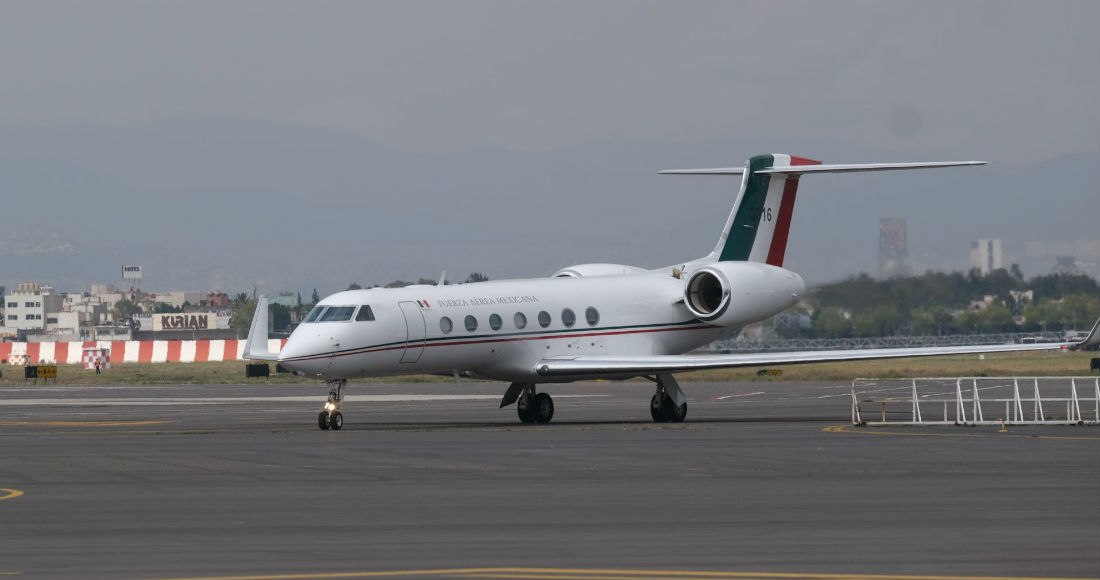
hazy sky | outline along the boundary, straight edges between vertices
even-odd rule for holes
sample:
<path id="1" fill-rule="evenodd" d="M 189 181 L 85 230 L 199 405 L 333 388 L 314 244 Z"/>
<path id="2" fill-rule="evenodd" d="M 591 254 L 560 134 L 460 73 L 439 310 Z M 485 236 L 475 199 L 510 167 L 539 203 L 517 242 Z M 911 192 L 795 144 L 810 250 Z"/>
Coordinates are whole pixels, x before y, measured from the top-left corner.
<path id="1" fill-rule="evenodd" d="M 267 123 L 321 129 L 423 160 L 479 163 L 482 182 L 492 184 L 495 164 L 522 153 L 525 164 L 609 146 L 617 152 L 645 149 L 645 174 L 666 167 L 739 163 L 751 154 L 777 150 L 835 161 L 986 159 L 1017 169 L 1070 154 L 1100 152 L 1100 2 L 510 2 L 0 2 L 0 138 L 42 140 L 40 158 L 50 159 L 51 135 L 69 143 L 74 130 L 88 137 L 90 149 L 111 148 L 118 134 L 165 122 L 199 124 L 179 131 L 200 133 L 210 120 L 249 121 L 241 130 Z M 97 240 L 61 216 L 59 228 L 41 227 L 79 247 L 113 248 L 125 242 L 102 230 Z M 501 266 L 500 275 L 551 271 L 586 253 L 563 240 L 558 264 L 549 249 L 528 272 L 513 263 Z M 376 274 L 386 280 L 441 266 L 415 250 L 407 250 L 408 271 L 396 267 Z M 145 220 L 163 201 L 151 187 L 149 203 L 126 209 L 128 220 Z M 421 201 L 465 195 L 474 184 L 451 187 L 444 181 Z M 186 157 L 173 165 L 152 159 L 165 183 L 189 169 Z M 26 221 L 0 217 L 6 235 L 26 231 Z M 583 195 L 619 196 L 618 204 L 630 203 L 629 193 L 601 190 Z M 865 262 L 835 264 L 838 275 L 868 267 Z M 129 179 L 116 175 L 98 185 L 116 190 Z M 1096 229 L 1051 243 L 1097 239 Z M 86 160 L 78 159 L 90 175 L 109 172 Z M 63 214 L 70 213 L 65 192 L 54 189 Z M 401 178 L 380 167 L 375 174 L 389 183 Z M 516 219 L 506 208 L 493 212 L 494 219 Z M 726 147 L 701 160 L 698 153 L 713 146 Z M 167 251 L 185 244 L 168 241 L 158 244 Z M 63 176 L 69 167 L 61 160 L 54 167 Z M 338 267 L 318 262 L 313 270 Z M 630 157 L 615 153 L 607 163 Z M 488 251 L 482 263 L 499 259 Z M 611 176 L 624 167 L 606 167 Z"/>

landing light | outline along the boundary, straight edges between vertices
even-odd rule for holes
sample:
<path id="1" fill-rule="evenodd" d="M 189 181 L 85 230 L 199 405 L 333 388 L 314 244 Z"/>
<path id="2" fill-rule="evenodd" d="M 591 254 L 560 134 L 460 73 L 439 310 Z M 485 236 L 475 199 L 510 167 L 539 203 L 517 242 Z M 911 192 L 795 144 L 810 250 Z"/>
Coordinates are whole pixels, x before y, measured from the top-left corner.
<path id="1" fill-rule="evenodd" d="M 329 411 L 333 411 L 337 408 L 335 404 L 331 402 L 327 402 L 325 405 L 325 410 Z"/>

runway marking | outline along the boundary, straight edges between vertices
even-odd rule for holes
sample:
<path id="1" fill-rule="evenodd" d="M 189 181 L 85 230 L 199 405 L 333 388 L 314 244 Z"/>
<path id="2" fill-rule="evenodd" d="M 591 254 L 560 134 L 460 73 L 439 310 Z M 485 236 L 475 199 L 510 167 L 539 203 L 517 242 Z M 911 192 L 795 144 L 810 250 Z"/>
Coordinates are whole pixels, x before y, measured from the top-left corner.
<path id="1" fill-rule="evenodd" d="M 916 575 L 838 574 L 743 572 L 631 570 L 607 569 L 503 568 L 472 568 L 464 569 L 409 570 L 318 573 L 172 578 L 163 578 L 154 580 L 304 580 L 354 578 L 374 578 L 420 576 L 433 576 L 461 578 L 538 579 L 547 580 L 682 580 L 689 579 L 774 580 L 1007 580 L 1085 580 L 1089 579 L 977 576 Z"/>
<path id="2" fill-rule="evenodd" d="M 836 425 L 823 428 L 822 431 L 832 433 L 849 433 L 896 436 L 933 437 L 978 438 L 1016 438 L 1039 439 L 1072 440 L 1100 440 L 1100 436 L 1096 437 L 1078 436 L 1033 435 L 1023 434 L 977 433 L 936 433 L 881 431 L 876 428 L 867 428 L 853 429 L 847 425 Z"/>
<path id="3" fill-rule="evenodd" d="M 0 501 L 12 499 L 22 496 L 24 492 L 20 490 L 4 488 L 0 488 Z M 0 572 L 0 574 L 19 574 L 16 572 Z"/>
<path id="4" fill-rule="evenodd" d="M 759 392 L 742 393 L 730 395 L 719 396 L 714 398 L 714 400 L 724 400 L 732 398 L 751 396 L 766 394 L 762 391 L 757 391 Z"/>
<path id="5" fill-rule="evenodd" d="M 280 397 L 195 397 L 117 398 L 113 398 L 5 399 L 0 400 L 0 406 L 136 406 L 207 405 L 263 402 L 278 403 L 316 403 L 322 400 L 322 396 L 284 396 Z M 389 395 L 349 395 L 344 398 L 345 402 L 402 402 L 465 401 L 499 400 L 501 395 L 439 395 L 391 394 Z M 574 395 L 556 395 L 556 398 L 596 398 L 609 396 L 601 394 L 578 394 Z"/>
<path id="6" fill-rule="evenodd" d="M 174 421 L 162 420 L 101 420 L 97 421 L 0 421 L 0 426 L 43 426 L 66 427 L 120 427 L 143 426 L 171 423 Z"/>

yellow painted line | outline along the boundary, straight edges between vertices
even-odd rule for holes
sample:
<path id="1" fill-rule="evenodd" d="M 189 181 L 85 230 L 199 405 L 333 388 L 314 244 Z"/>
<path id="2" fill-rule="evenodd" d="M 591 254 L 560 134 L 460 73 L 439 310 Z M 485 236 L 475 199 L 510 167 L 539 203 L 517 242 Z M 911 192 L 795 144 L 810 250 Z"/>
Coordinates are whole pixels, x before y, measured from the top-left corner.
<path id="1" fill-rule="evenodd" d="M 838 433 L 851 433 L 896 436 L 934 437 L 975 438 L 1015 438 L 1069 440 L 1081 440 L 1100 441 L 1100 437 L 1037 435 L 1015 434 L 979 433 L 942 433 L 882 431 L 875 427 L 868 427 L 855 429 L 847 425 L 837 425 L 823 428 L 823 432 Z M 917 427 L 917 429 L 924 429 L 928 427 Z"/>
<path id="2" fill-rule="evenodd" d="M 309 580 L 320 579 L 398 577 L 403 576 L 456 576 L 470 574 L 497 572 L 501 569 L 483 568 L 474 568 L 470 569 L 403 570 L 393 571 L 346 572 L 326 573 L 310 573 L 288 574 L 230 576 L 200 577 L 162 578 L 148 580 Z"/>
<path id="3" fill-rule="evenodd" d="M 354 578 L 376 578 L 410 576 L 436 576 L 456 578 L 496 578 L 569 580 L 580 579 L 615 580 L 640 579 L 645 580 L 722 579 L 755 580 L 787 579 L 794 580 L 811 580 L 815 579 L 832 580 L 1090 580 L 1094 579 L 979 576 L 848 574 L 689 571 L 671 571 L 604 569 L 505 568 L 474 568 L 468 569 L 408 570 L 260 575 L 203 577 L 165 578 L 151 580 L 304 580 Z"/>
<path id="4" fill-rule="evenodd" d="M 679 576 L 629 576 L 629 574 L 617 574 L 617 576 L 608 576 L 608 574 L 595 574 L 595 576 L 586 576 L 586 574 L 563 574 L 550 572 L 541 574 L 535 573 L 490 573 L 460 574 L 457 578 L 486 578 L 510 580 L 637 580 L 641 579 L 650 580 L 682 580 L 693 577 Z M 769 580 L 762 578 L 757 578 L 725 576 L 709 577 L 718 580 Z"/>
<path id="5" fill-rule="evenodd" d="M 562 574 L 550 572 L 542 574 L 529 573 L 523 574 L 497 573 L 482 573 L 456 576 L 459 578 L 517 580 L 646 580 L 681 580 L 694 577 L 681 575 L 651 576 L 629 575 L 620 574 L 616 575 L 601 574 L 593 575 L 571 574 Z M 720 575 L 708 578 L 718 580 L 769 580 L 761 577 L 751 577 Z"/>
<path id="6" fill-rule="evenodd" d="M 136 420 L 132 421 L 108 420 L 102 420 L 100 421 L 0 421 L 0 426 L 42 426 L 65 427 L 119 427 L 144 426 L 170 423 L 173 421 L 161 420 Z"/>
<path id="7" fill-rule="evenodd" d="M 13 499 L 23 495 L 24 493 L 23 491 L 14 489 L 0 488 L 0 501 L 4 500 Z M 15 574 L 17 573 L 11 572 L 4 572 L 1 574 Z"/>

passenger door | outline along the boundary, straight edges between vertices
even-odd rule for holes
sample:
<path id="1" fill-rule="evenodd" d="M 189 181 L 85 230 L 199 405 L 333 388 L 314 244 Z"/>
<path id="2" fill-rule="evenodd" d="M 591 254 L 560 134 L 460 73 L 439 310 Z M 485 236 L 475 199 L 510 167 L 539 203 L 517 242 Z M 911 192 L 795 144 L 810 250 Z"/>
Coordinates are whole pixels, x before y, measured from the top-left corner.
<path id="1" fill-rule="evenodd" d="M 420 307 L 416 302 L 409 301 L 398 303 L 404 317 L 407 329 L 406 345 L 400 363 L 416 363 L 423 353 L 426 334 L 426 322 Z"/>

